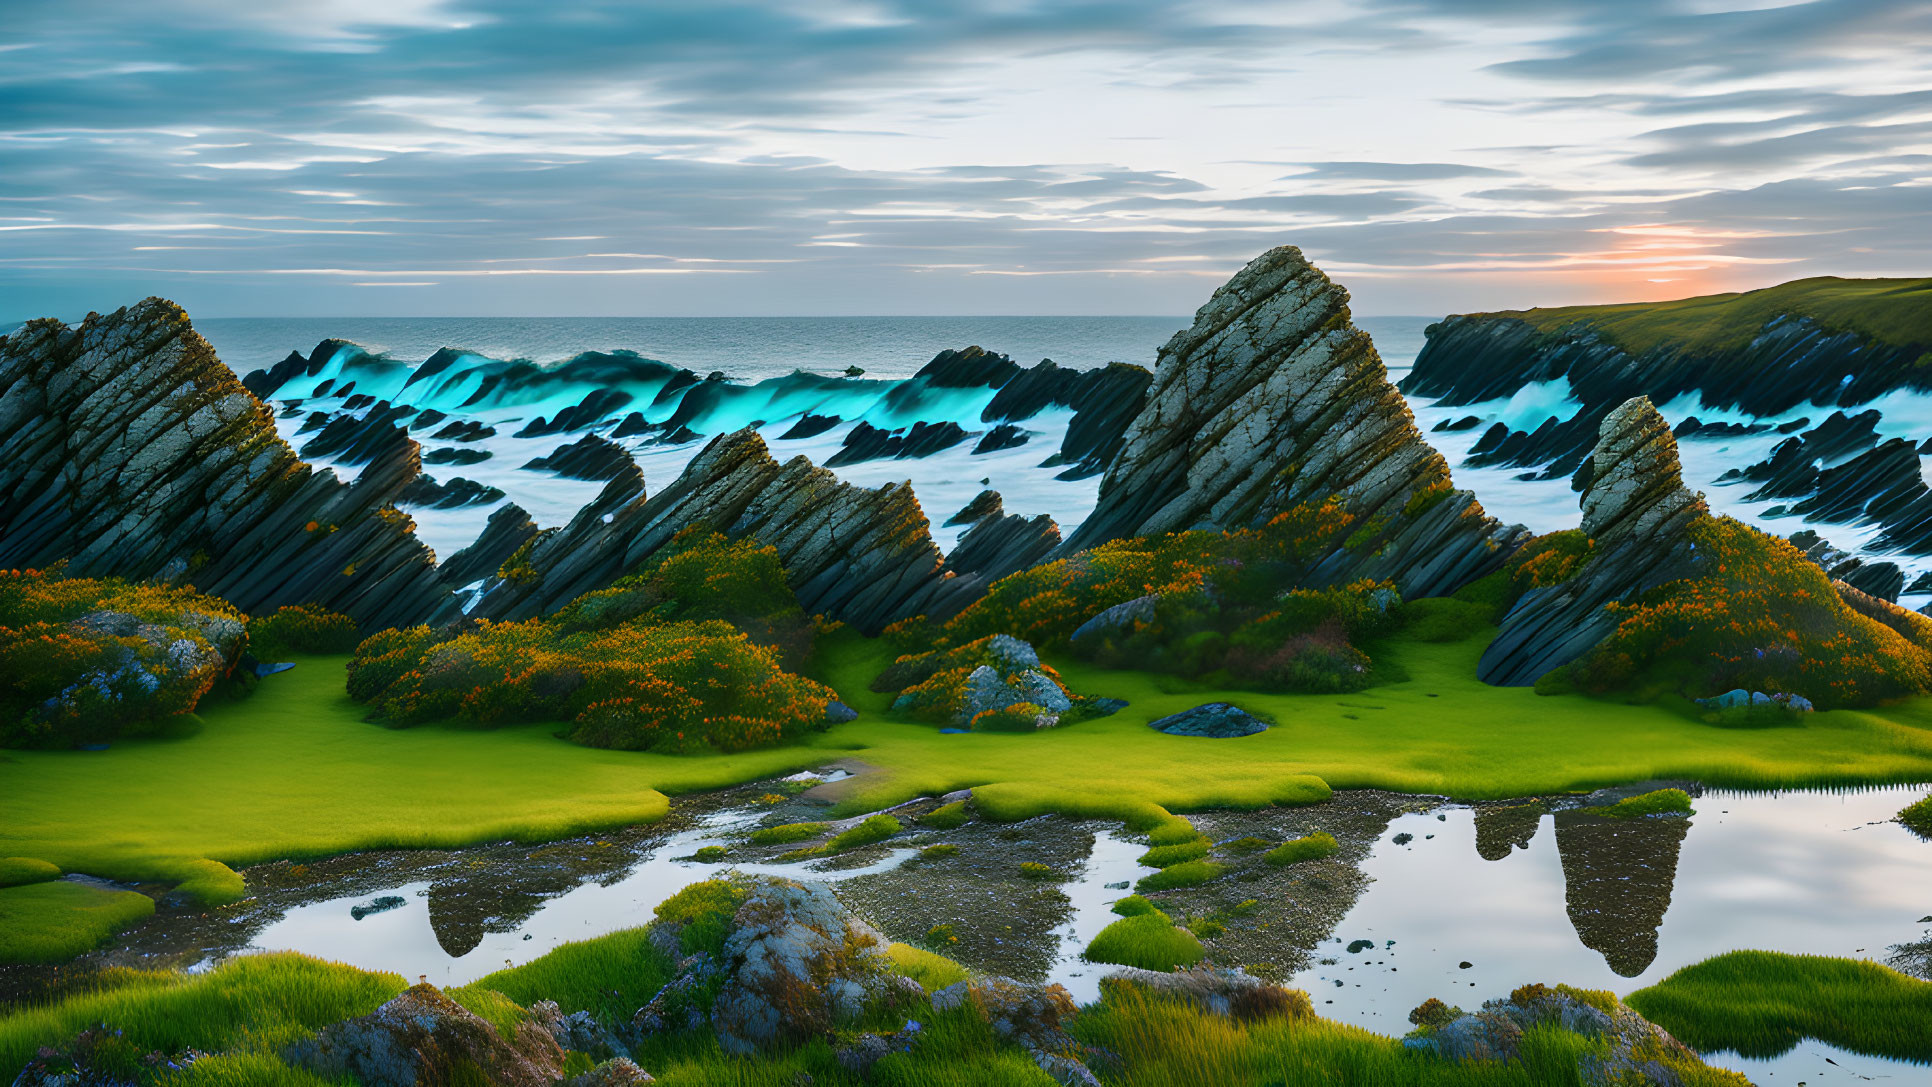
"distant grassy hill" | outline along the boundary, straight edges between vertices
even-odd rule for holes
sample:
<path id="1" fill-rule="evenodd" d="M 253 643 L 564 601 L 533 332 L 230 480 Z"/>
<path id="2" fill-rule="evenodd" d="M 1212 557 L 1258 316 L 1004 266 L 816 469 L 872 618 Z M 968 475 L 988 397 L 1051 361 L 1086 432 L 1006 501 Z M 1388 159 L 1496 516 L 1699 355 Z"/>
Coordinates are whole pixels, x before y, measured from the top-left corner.
<path id="1" fill-rule="evenodd" d="M 1817 276 L 1751 292 L 1710 295 L 1663 302 L 1540 308 L 1467 315 L 1473 318 L 1516 318 L 1543 332 L 1555 332 L 1580 322 L 1594 327 L 1602 337 L 1636 356 L 1667 345 L 1696 354 L 1715 354 L 1743 348 L 1772 319 L 1781 315 L 1809 317 L 1828 330 L 1855 332 L 1880 343 L 1932 352 L 1932 279 L 1849 279 Z"/>

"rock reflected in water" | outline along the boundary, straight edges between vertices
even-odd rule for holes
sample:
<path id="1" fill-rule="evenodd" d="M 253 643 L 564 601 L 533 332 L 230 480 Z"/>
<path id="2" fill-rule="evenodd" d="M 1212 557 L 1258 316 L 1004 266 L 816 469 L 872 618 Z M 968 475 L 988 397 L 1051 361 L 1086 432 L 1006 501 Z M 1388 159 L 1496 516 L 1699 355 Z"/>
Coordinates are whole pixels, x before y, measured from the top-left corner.
<path id="1" fill-rule="evenodd" d="M 1681 848 L 1692 820 L 1681 816 L 1613 818 L 1580 808 L 1555 814 L 1556 842 L 1565 880 L 1566 911 L 1582 944 L 1601 954 L 1612 970 L 1623 978 L 1643 974 L 1658 954 L 1658 932 L 1670 903 Z"/>

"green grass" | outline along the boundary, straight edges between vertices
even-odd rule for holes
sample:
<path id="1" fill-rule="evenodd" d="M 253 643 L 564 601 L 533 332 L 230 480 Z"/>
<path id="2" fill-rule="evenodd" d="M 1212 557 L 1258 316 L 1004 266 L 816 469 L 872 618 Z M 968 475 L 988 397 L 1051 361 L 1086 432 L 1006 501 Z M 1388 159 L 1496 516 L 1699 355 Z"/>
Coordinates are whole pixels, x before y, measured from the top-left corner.
<path id="1" fill-rule="evenodd" d="M 155 901 L 139 892 L 109 889 L 76 882 L 50 881 L 0 888 L 0 962 L 60 962 L 94 948 L 116 932 L 153 914 Z"/>
<path id="2" fill-rule="evenodd" d="M 34 858 L 9 857 L 0 859 L 0 888 L 4 888 L 58 879 L 63 874 L 59 867 L 48 862 Z"/>
<path id="3" fill-rule="evenodd" d="M 137 892 L 62 880 L 52 880 L 0 888 L 0 962 L 63 962 L 99 946 L 101 941 L 155 912 L 155 900 Z"/>
<path id="4" fill-rule="evenodd" d="M 1600 810 L 1599 814 L 1620 818 L 1631 818 L 1662 814 L 1674 814 L 1689 815 L 1694 813 L 1690 796 L 1682 789 L 1668 788 L 1628 797 Z"/>
<path id="5" fill-rule="evenodd" d="M 485 991 L 495 991 L 521 1006 L 545 999 L 556 1001 L 566 1014 L 586 1010 L 610 1026 L 625 1022 L 673 976 L 676 967 L 648 943 L 646 928 L 634 928 L 583 941 L 563 944 L 543 956 L 522 965 L 495 972 L 449 994 L 467 1006 Z"/>
<path id="6" fill-rule="evenodd" d="M 1932 839 L 1932 794 L 1902 809 L 1897 816 L 1898 821 L 1916 834 L 1923 838 Z"/>
<path id="7" fill-rule="evenodd" d="M 1870 961 L 1740 950 L 1681 969 L 1657 984 L 1631 994 L 1625 1002 L 1697 1050 L 1730 1049 L 1748 1057 L 1775 1057 L 1809 1037 L 1856 1053 L 1932 1063 L 1932 983 L 1916 980 Z"/>
<path id="8" fill-rule="evenodd" d="M 887 949 L 887 953 L 897 971 L 918 981 L 931 993 L 968 978 L 968 971 L 958 963 L 941 955 L 902 943 L 891 943 Z"/>
<path id="9" fill-rule="evenodd" d="M 942 830 L 952 830 L 964 825 L 971 818 L 964 801 L 956 801 L 941 806 L 919 817 L 918 822 L 923 825 Z"/>
<path id="10" fill-rule="evenodd" d="M 1289 841 L 1265 854 L 1263 859 L 1273 865 L 1284 866 L 1304 861 L 1326 858 L 1339 852 L 1339 843 L 1327 832 L 1316 832 L 1309 835 Z"/>
<path id="11" fill-rule="evenodd" d="M 1171 677 L 1054 661 L 1074 690 L 1130 700 L 1119 714 L 1042 732 L 948 734 L 879 717 L 888 700 L 864 686 L 891 655 L 882 643 L 840 632 L 822 646 L 817 668 L 863 716 L 795 746 L 728 755 L 677 756 L 583 748 L 556 738 L 552 725 L 480 730 L 435 726 L 393 731 L 366 723 L 341 688 L 341 658 L 311 658 L 264 682 L 249 700 L 211 705 L 163 737 L 121 741 L 105 752 L 12 752 L 0 756 L 0 854 L 44 860 L 65 870 L 119 879 L 179 882 L 211 903 L 243 893 L 230 866 L 383 847 L 447 847 L 495 839 L 542 840 L 660 818 L 673 794 L 723 786 L 853 758 L 873 769 L 820 787 L 842 817 L 970 787 L 977 814 L 1005 822 L 1047 813 L 1120 821 L 1158 847 L 1192 841 L 1199 832 L 1175 812 L 1315 802 L 1335 788 L 1379 788 L 1476 800 L 1550 794 L 1663 777 L 1738 789 L 1932 780 L 1932 697 L 1870 710 L 1810 713 L 1799 727 L 1755 730 L 1712 729 L 1686 705 L 1626 705 L 1579 696 L 1541 697 L 1526 688 L 1490 688 L 1473 677 L 1489 629 L 1456 643 L 1393 639 L 1377 653 L 1408 678 L 1345 696 L 1234 692 Z M 1151 719 L 1231 698 L 1280 722 L 1237 743 L 1188 741 L 1146 728 Z"/>
<path id="12" fill-rule="evenodd" d="M 1635 356 L 1667 344 L 1695 353 L 1716 353 L 1744 347 L 1773 317 L 1785 314 L 1808 316 L 1830 331 L 1853 331 L 1880 342 L 1899 346 L 1932 344 L 1932 279 L 1850 279 L 1817 276 L 1751 292 L 1713 295 L 1664 302 L 1546 308 L 1477 315 L 1518 318 L 1549 333 L 1582 321 Z"/>
<path id="13" fill-rule="evenodd" d="M 1192 840 L 1171 845 L 1159 846 L 1150 849 L 1139 858 L 1139 864 L 1156 868 L 1165 868 L 1187 861 L 1196 860 L 1207 856 L 1210 851 L 1210 843 L 1203 837 L 1198 837 Z"/>
<path id="14" fill-rule="evenodd" d="M 825 762 L 827 752 L 803 746 L 694 759 L 582 748 L 554 737 L 555 726 L 521 726 L 487 731 L 436 726 L 394 731 L 361 721 L 364 708 L 347 698 L 340 658 L 301 658 L 294 670 L 268 679 L 245 701 L 209 703 L 158 738 L 121 740 L 104 752 L 18 751 L 0 754 L 0 854 L 45 860 L 66 870 L 117 879 L 175 882 L 211 904 L 234 899 L 244 890 L 230 866 L 383 847 L 446 847 L 505 838 L 529 842 L 658 819 L 669 809 L 665 793 L 714 788 Z"/>
<path id="15" fill-rule="evenodd" d="M 1223 865 L 1205 860 L 1192 860 L 1171 865 L 1155 873 L 1140 879 L 1134 887 L 1137 892 L 1153 892 L 1200 885 L 1215 879 L 1224 872 Z"/>
<path id="16" fill-rule="evenodd" d="M 0 1015 L 0 1078 L 11 1077 L 41 1046 L 63 1044 L 82 1029 L 106 1022 L 142 1049 L 174 1053 L 191 1047 L 209 1051 L 236 1048 L 262 1054 L 298 1039 L 330 1023 L 370 1012 L 406 987 L 401 976 L 369 972 L 290 953 L 241 956 L 203 974 L 112 971 L 100 980 L 100 989 Z"/>
<path id="17" fill-rule="evenodd" d="M 1116 901 L 1111 908 L 1111 912 L 1124 917 L 1133 917 L 1152 912 L 1157 912 L 1157 908 L 1153 902 L 1138 894 L 1131 894 Z"/>
<path id="18" fill-rule="evenodd" d="M 829 824 L 821 822 L 806 822 L 789 824 L 760 828 L 750 834 L 749 839 L 752 843 L 764 845 L 793 843 L 817 837 L 825 833 L 829 828 Z"/>
<path id="19" fill-rule="evenodd" d="M 885 840 L 903 829 L 901 823 L 894 817 L 881 813 L 870 816 L 860 823 L 832 837 L 824 846 L 824 853 L 831 854 L 840 853 Z"/>
<path id="20" fill-rule="evenodd" d="M 1405 1051 L 1397 1039 L 1312 1016 L 1305 1008 L 1297 1014 L 1251 1021 L 1223 1017 L 1129 989 L 1110 992 L 1102 1003 L 1085 1009 L 1072 1028 L 1078 1040 L 1116 1056 L 1118 1071 L 1105 1077 L 1109 1087 L 1222 1087 L 1226 1085 L 1323 1085 L 1327 1087 L 1584 1087 L 1577 1066 L 1580 1056 L 1601 1053 L 1604 1045 L 1546 1025 L 1524 1032 L 1519 1059 L 1510 1062 L 1446 1061 Z M 1746 1087 L 1746 1081 L 1732 1072 L 1674 1067 L 1685 1087 Z"/>
<path id="21" fill-rule="evenodd" d="M 1165 913 L 1155 910 L 1126 917 L 1111 923 L 1098 934 L 1084 951 L 1083 956 L 1093 962 L 1118 964 L 1163 972 L 1197 963 L 1204 957 L 1204 950 L 1199 940 L 1192 932 L 1174 925 Z"/>

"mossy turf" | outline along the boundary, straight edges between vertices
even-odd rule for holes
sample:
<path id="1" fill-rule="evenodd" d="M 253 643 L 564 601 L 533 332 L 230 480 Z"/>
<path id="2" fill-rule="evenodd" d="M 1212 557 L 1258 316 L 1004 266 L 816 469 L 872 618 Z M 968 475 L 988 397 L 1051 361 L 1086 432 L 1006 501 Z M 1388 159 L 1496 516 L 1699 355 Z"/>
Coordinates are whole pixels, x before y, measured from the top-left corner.
<path id="1" fill-rule="evenodd" d="M 0 857 L 0 888 L 4 888 L 58 879 L 62 874 L 59 867 L 43 860 L 32 858 Z"/>
<path id="2" fill-rule="evenodd" d="M 1772 1057 L 1788 1051 L 1808 1037 L 1861 1054 L 1932 1063 L 1932 985 L 1869 961 L 1739 950 L 1679 970 L 1657 984 L 1631 994 L 1625 1002 L 1699 1051 L 1733 1050 L 1747 1057 Z"/>
<path id="3" fill-rule="evenodd" d="M 1743 348 L 1773 318 L 1783 315 L 1807 316 L 1829 330 L 1855 332 L 1877 341 L 1900 346 L 1932 344 L 1932 279 L 1850 279 L 1817 276 L 1751 292 L 1702 296 L 1663 302 L 1545 308 L 1476 315 L 1519 318 L 1542 331 L 1552 332 L 1579 322 L 1588 324 L 1629 353 L 1641 354 L 1667 344 L 1695 353 L 1712 353 Z"/>
<path id="4" fill-rule="evenodd" d="M 1543 794 L 1662 778 L 1741 788 L 1932 780 L 1932 697 L 1876 710 L 1815 712 L 1799 727 L 1741 731 L 1711 728 L 1683 704 L 1626 705 L 1579 696 L 1540 697 L 1527 688 L 1493 688 L 1474 679 L 1476 661 L 1492 630 L 1458 642 L 1389 641 L 1379 652 L 1407 678 L 1349 695 L 1275 695 L 1218 689 L 1170 677 L 1054 662 L 1075 688 L 1131 702 L 1116 715 L 1043 732 L 946 734 L 885 717 L 890 698 L 867 688 L 892 654 L 883 643 L 846 634 L 825 639 L 816 672 L 864 715 L 798 745 L 727 755 L 681 756 L 584 748 L 557 738 L 554 725 L 481 730 L 431 725 L 398 732 L 370 724 L 343 691 L 342 658 L 306 658 L 243 701 L 212 704 L 160 737 L 121 741 L 105 752 L 13 752 L 0 757 L 0 855 L 45 860 L 65 870 L 119 879 L 175 882 L 210 904 L 238 898 L 244 889 L 230 866 L 383 847 L 448 847 L 496 839 L 541 840 L 661 818 L 672 794 L 720 787 L 855 757 L 873 769 L 818 788 L 838 817 L 876 811 L 907 800 L 972 787 L 975 813 L 1002 822 L 1050 812 L 1122 821 L 1160 847 L 1193 841 L 1199 832 L 1173 812 L 1317 802 L 1336 788 L 1378 788 L 1481 800 Z M 1267 733 L 1227 740 L 1167 736 L 1146 727 L 1151 720 L 1213 701 L 1230 701 L 1278 721 Z"/>
<path id="5" fill-rule="evenodd" d="M 1194 933 L 1174 925 L 1167 915 L 1157 909 L 1124 917 L 1107 925 L 1082 953 L 1091 962 L 1117 964 L 1164 972 L 1198 963 L 1205 956 L 1202 944 Z"/>
<path id="6" fill-rule="evenodd" d="M 96 990 L 0 1015 L 0 1078 L 12 1077 L 40 1046 L 61 1045 L 85 1028 L 106 1023 L 143 1051 L 157 1050 L 172 1054 L 191 1047 L 207 1051 L 241 1047 L 265 1051 L 292 1042 L 332 1022 L 369 1013 L 406 987 L 399 975 L 367 972 L 290 953 L 240 956 L 204 974 L 115 970 L 99 977 Z"/>
<path id="7" fill-rule="evenodd" d="M 60 962 L 93 948 L 110 935 L 154 913 L 154 900 L 140 893 L 56 880 L 0 888 L 0 962 Z"/>

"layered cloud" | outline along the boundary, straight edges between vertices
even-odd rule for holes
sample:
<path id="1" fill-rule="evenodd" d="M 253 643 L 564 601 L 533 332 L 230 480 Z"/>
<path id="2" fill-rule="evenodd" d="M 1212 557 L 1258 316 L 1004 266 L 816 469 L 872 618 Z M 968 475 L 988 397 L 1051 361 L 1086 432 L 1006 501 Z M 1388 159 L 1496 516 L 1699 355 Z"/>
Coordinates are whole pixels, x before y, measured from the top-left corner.
<path id="1" fill-rule="evenodd" d="M 1729 10 L 1714 0 L 1546 5 L 1520 0 L 1386 0 L 1359 5 L 1126 2 L 541 3 L 536 0 L 340 0 L 288 6 L 224 0 L 73 0 L 11 9 L 0 71 L 0 319 L 104 307 L 162 292 L 206 313 L 1181 313 L 1240 262 L 1270 244 L 1299 243 L 1352 286 L 1364 312 L 1430 312 L 1742 288 L 1813 274 L 1921 274 L 1932 231 L 1932 16 L 1923 4 L 1827 0 Z"/>

